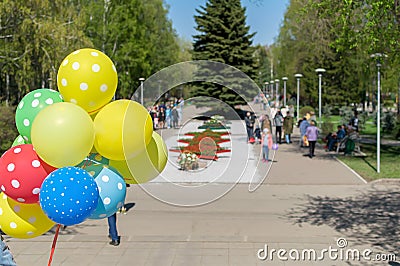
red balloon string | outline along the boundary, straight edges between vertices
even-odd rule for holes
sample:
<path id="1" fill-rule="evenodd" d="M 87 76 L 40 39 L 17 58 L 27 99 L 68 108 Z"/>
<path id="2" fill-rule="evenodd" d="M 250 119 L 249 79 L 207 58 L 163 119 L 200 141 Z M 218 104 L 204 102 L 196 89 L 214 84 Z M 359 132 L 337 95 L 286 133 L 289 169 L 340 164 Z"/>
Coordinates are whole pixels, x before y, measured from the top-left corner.
<path id="1" fill-rule="evenodd" d="M 48 263 L 48 266 L 51 266 L 52 261 L 56 245 L 59 233 L 59 229 L 60 231 L 61 224 L 57 224 L 57 226 L 55 234 L 52 245 L 50 256 Z"/>

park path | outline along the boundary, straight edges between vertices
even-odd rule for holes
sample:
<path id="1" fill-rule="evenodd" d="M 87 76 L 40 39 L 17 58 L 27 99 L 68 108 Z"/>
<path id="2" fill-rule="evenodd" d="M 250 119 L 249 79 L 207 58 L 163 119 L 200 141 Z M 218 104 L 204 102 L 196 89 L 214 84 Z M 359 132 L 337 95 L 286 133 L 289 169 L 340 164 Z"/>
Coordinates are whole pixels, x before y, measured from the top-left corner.
<path id="1" fill-rule="evenodd" d="M 281 145 L 270 174 L 262 185 L 255 192 L 249 192 L 248 182 L 240 182 L 235 186 L 228 182 L 211 183 L 206 185 L 194 182 L 186 183 L 179 177 L 185 173 L 177 170 L 175 174 L 177 186 L 184 189 L 178 191 L 167 182 L 151 182 L 144 187 L 132 186 L 128 189 L 126 203 L 133 207 L 125 214 L 118 214 L 118 228 L 122 238 L 120 247 L 108 246 L 107 232 L 107 222 L 103 220 L 89 220 L 79 225 L 68 227 L 61 232 L 53 260 L 53 265 L 162 265 L 192 265 L 244 265 L 387 265 L 387 263 L 333 260 L 326 257 L 320 261 L 305 261 L 283 260 L 269 257 L 264 261 L 257 258 L 258 251 L 267 245 L 269 249 L 301 250 L 308 249 L 322 250 L 330 246 L 337 248 L 337 240 L 346 239 L 349 248 L 371 249 L 375 252 L 399 251 L 398 216 L 392 215 L 399 212 L 399 205 L 395 203 L 400 201 L 398 185 L 382 184 L 366 184 L 348 169 L 319 149 L 316 158 L 310 159 L 302 156 L 302 151 L 292 143 L 291 145 Z M 29 240 L 7 239 L 19 266 L 47 265 L 53 234 L 49 234 Z M 258 178 L 262 177 L 266 170 L 264 164 L 255 169 L 254 163 L 259 155 L 259 146 L 244 144 L 242 152 L 246 158 L 251 158 L 248 171 L 255 171 Z M 217 200 L 195 207 L 181 207 L 168 204 L 155 198 L 167 196 L 171 202 L 196 202 L 221 191 L 228 192 Z M 162 134 L 165 140 L 176 138 L 178 130 L 163 130 Z M 206 193 L 193 193 L 192 187 L 197 188 L 207 187 Z M 194 114 L 195 110 L 186 109 L 185 115 L 189 116 Z M 238 132 L 235 136 L 241 141 L 242 133 Z M 234 170 L 243 166 L 234 164 Z"/>
<path id="2" fill-rule="evenodd" d="M 178 154 L 173 152 L 169 152 L 169 162 L 163 174 L 166 178 L 159 177 L 153 182 L 191 182 L 195 183 L 202 182 L 209 182 L 213 180 L 217 183 L 233 183 L 239 180 L 238 183 L 248 183 L 252 180 L 254 181 L 264 179 L 269 166 L 267 164 L 260 162 L 261 144 L 250 145 L 246 143 L 246 132 L 243 121 L 239 120 L 234 120 L 231 125 L 231 142 L 229 147 L 233 152 L 224 154 L 218 162 L 211 162 L 207 168 L 202 171 L 192 172 L 176 171 L 177 167 L 176 162 Z M 300 148 L 298 144 L 299 138 L 299 131 L 295 127 L 293 137 L 293 144 L 280 144 L 279 149 L 276 153 L 273 164 L 269 173 L 265 179 L 265 184 L 307 184 L 311 185 L 332 184 L 365 184 L 364 180 L 344 165 L 331 154 L 325 152 L 319 145 L 316 150 L 316 157 L 311 159 L 303 155 L 309 150 Z M 198 126 L 203 122 L 190 120 L 192 118 L 202 114 L 206 109 L 197 109 L 193 106 L 185 107 L 184 114 L 185 127 L 178 129 L 171 129 L 161 130 L 161 134 L 166 142 L 168 149 L 178 145 L 177 140 L 185 133 L 191 131 L 196 131 Z M 242 176 L 223 174 L 226 169 L 234 166 L 237 172 L 243 172 Z M 263 111 L 259 105 L 251 105 L 251 107 L 259 116 Z"/>

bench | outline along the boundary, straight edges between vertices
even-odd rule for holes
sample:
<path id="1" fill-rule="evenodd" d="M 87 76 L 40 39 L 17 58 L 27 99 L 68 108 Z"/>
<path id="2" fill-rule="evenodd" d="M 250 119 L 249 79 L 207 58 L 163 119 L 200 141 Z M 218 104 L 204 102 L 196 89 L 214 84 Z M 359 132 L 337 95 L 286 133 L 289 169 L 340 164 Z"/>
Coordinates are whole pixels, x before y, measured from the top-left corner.
<path id="1" fill-rule="evenodd" d="M 342 151 L 343 153 L 344 151 L 344 155 L 349 155 L 357 157 L 368 157 L 366 156 L 368 155 L 361 151 L 360 142 L 361 138 L 359 136 L 356 132 L 353 132 L 349 135 L 348 135 L 340 141 L 337 145 L 336 153 L 337 152 L 338 153 Z"/>

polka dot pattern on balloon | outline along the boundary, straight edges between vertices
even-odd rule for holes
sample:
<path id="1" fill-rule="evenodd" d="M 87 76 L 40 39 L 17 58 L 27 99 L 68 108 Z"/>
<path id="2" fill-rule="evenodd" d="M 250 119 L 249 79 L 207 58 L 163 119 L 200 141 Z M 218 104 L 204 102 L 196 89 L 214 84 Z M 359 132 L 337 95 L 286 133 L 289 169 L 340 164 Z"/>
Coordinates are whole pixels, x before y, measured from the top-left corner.
<path id="1" fill-rule="evenodd" d="M 113 214 L 124 204 L 126 193 L 126 186 L 123 179 L 115 169 L 106 165 L 100 164 L 89 166 L 85 169 L 91 173 L 98 187 L 99 193 L 99 201 L 95 211 L 90 217 L 90 219 L 101 219 L 109 216 Z"/>
<path id="2" fill-rule="evenodd" d="M 55 103 L 63 101 L 59 92 L 53 90 L 45 89 L 38 89 L 32 91 L 25 95 L 18 105 L 16 112 L 15 118 L 17 129 L 21 136 L 25 136 L 29 144 L 31 142 L 30 138 L 31 128 L 33 122 L 37 114 L 46 107 Z"/>
<path id="3" fill-rule="evenodd" d="M 12 237 L 19 238 L 30 238 L 38 236 L 48 231 L 54 224 L 44 213 L 40 207 L 38 203 L 30 204 L 26 204 L 22 202 L 21 203 L 13 200 L 2 193 L 0 199 L 0 229 L 8 235 Z"/>
<path id="4" fill-rule="evenodd" d="M 90 216 L 97 206 L 99 195 L 97 185 L 87 171 L 76 167 L 63 167 L 51 173 L 43 182 L 40 192 L 40 205 L 50 219 L 58 223 L 66 225 L 71 225 L 80 223 Z"/>
<path id="5" fill-rule="evenodd" d="M 49 173 L 56 169 L 50 166 L 41 160 L 35 151 L 32 144 L 22 144 L 10 148 L 0 159 L 0 180 L 1 190 L 5 192 L 10 198 L 22 203 L 37 203 L 39 199 L 40 186 Z"/>
<path id="6" fill-rule="evenodd" d="M 115 92 L 117 87 L 118 79 L 115 66 L 108 56 L 98 50 L 86 48 L 75 51 L 68 55 L 63 61 L 59 68 L 57 75 L 58 88 L 65 101 L 71 102 L 80 106 L 90 114 L 94 113 L 111 101 Z"/>

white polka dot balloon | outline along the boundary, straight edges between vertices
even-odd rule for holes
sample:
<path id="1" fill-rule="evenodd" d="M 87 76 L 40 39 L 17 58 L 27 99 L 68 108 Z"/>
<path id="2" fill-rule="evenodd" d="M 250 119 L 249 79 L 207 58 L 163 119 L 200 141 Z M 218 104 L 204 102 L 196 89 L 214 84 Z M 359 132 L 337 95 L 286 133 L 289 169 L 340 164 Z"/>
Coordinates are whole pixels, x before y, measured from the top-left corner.
<path id="1" fill-rule="evenodd" d="M 43 181 L 48 175 L 50 173 L 56 169 L 41 160 L 34 149 L 32 144 L 21 144 L 13 147 L 6 151 L 0 159 L 0 182 L 1 190 L 9 197 L 21 203 L 37 203 L 39 199 L 39 192 Z"/>
<path id="2" fill-rule="evenodd" d="M 97 206 L 99 195 L 98 189 L 95 182 L 88 172 L 80 168 L 74 167 L 63 167 L 51 173 L 44 181 L 39 195 L 41 207 L 50 219 L 57 223 L 65 225 L 72 225 L 81 223 L 91 215 Z"/>
<path id="3" fill-rule="evenodd" d="M 98 187 L 100 196 L 99 199 L 98 204 L 95 210 L 89 218 L 90 219 L 101 219 L 110 216 L 115 213 L 118 209 L 124 205 L 125 198 L 126 194 L 126 185 L 123 178 L 119 174 L 115 169 L 106 165 L 100 164 L 92 165 L 84 169 L 92 175 Z"/>
<path id="4" fill-rule="evenodd" d="M 27 144 L 24 138 L 20 135 L 18 135 L 14 140 L 11 147 L 12 147 L 23 144 Z"/>
<path id="5" fill-rule="evenodd" d="M 25 139 L 26 143 L 31 143 L 31 127 L 34 120 L 38 113 L 46 107 L 55 103 L 63 101 L 62 97 L 60 93 L 56 91 L 48 89 L 38 89 L 33 91 L 32 91 L 25 95 L 17 106 L 16 111 L 15 119 L 17 128 L 21 136 Z"/>
<path id="6" fill-rule="evenodd" d="M 65 101 L 71 102 L 80 106 L 90 114 L 93 114 L 97 112 L 113 98 L 117 87 L 118 79 L 116 69 L 113 63 L 108 56 L 98 50 L 86 48 L 75 51 L 70 54 L 64 59 L 59 68 L 57 78 L 58 88 Z"/>
<path id="7" fill-rule="evenodd" d="M 23 204 L 19 202 L 15 201 L 8 197 L 4 193 L 0 193 L 0 227 L 3 232 L 12 237 L 17 238 L 31 238 L 39 236 L 47 232 L 55 223 L 48 218 L 41 208 L 39 204 L 36 203 L 32 204 Z"/>

